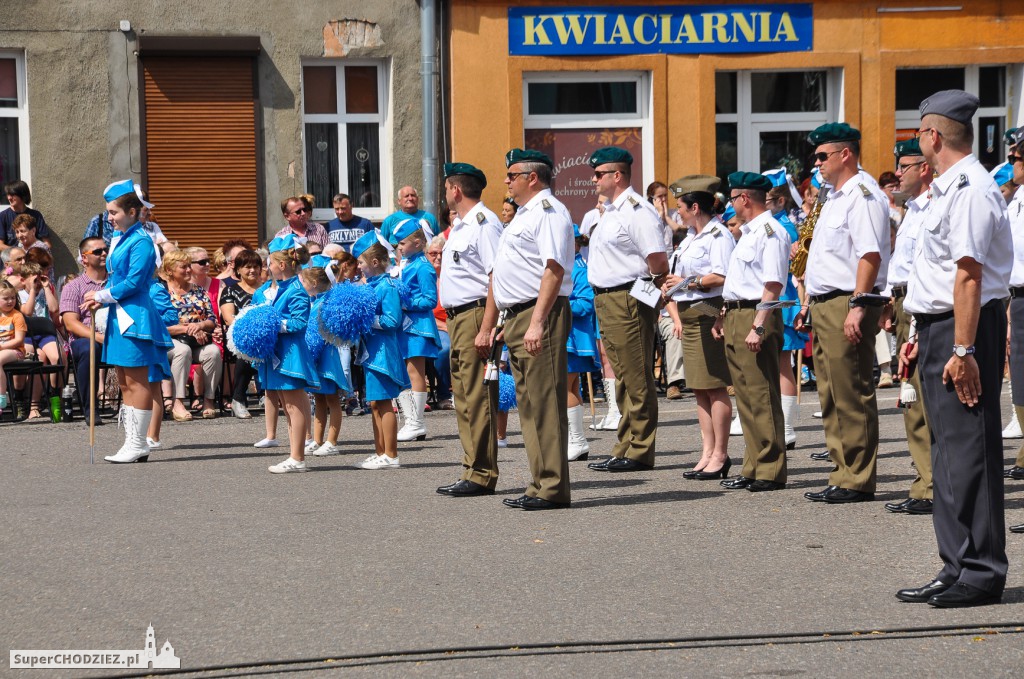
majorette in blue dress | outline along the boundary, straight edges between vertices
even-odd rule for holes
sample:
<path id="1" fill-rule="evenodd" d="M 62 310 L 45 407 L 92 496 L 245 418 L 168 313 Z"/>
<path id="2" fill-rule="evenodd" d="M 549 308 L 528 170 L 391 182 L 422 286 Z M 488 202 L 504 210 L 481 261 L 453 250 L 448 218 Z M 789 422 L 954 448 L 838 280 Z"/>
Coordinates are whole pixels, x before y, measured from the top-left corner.
<path id="1" fill-rule="evenodd" d="M 570 332 L 567 340 L 568 366 L 568 373 L 588 373 L 600 369 L 598 346 L 596 341 L 597 331 L 595 319 L 594 292 L 588 281 L 587 274 L 587 264 L 578 252 L 575 257 L 572 273 L 573 287 L 569 300 L 572 316 Z"/>
<path id="2" fill-rule="evenodd" d="M 278 336 L 273 358 L 256 365 L 261 384 L 267 390 L 300 390 L 320 388 L 320 383 L 305 340 L 306 327 L 309 321 L 311 305 L 309 296 L 296 275 L 278 283 L 276 288 L 272 287 L 272 281 L 265 282 L 253 295 L 253 305 L 270 301 L 280 314 L 285 324 Z"/>
<path id="3" fill-rule="evenodd" d="M 403 265 L 401 271 L 401 282 L 405 289 L 401 302 L 406 319 L 398 336 L 400 350 L 403 358 L 407 359 L 415 357 L 436 358 L 440 351 L 440 338 L 433 312 L 438 300 L 436 271 L 422 251 L 403 258 Z M 411 219 L 399 224 L 393 235 L 393 240 L 401 242 L 421 227 L 417 222 Z"/>

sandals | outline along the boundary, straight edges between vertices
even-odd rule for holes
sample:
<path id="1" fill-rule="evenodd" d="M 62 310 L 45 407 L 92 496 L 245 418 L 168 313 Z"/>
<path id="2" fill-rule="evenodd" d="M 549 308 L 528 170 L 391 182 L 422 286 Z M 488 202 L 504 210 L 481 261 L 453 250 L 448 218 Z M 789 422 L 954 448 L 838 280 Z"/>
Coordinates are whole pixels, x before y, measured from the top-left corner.
<path id="1" fill-rule="evenodd" d="M 171 412 L 174 421 L 181 422 L 185 422 L 193 420 L 191 413 L 186 412 L 184 415 Z"/>
<path id="2" fill-rule="evenodd" d="M 202 409 L 202 419 L 214 419 L 217 417 L 217 413 L 216 409 L 212 408 Z"/>

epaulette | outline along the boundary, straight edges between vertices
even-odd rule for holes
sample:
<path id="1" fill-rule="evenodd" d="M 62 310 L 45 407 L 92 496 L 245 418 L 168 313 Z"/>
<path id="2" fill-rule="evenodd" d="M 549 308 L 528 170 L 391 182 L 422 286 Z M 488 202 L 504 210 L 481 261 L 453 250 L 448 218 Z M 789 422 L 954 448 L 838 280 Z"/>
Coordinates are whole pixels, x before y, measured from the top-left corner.
<path id="1" fill-rule="evenodd" d="M 484 223 L 486 219 L 485 215 L 481 212 L 477 212 L 477 220 L 478 224 L 482 224 Z"/>
<path id="2" fill-rule="evenodd" d="M 630 204 L 635 208 L 633 209 L 639 208 L 640 204 L 635 198 L 631 196 L 627 196 L 627 199 Z"/>
<path id="3" fill-rule="evenodd" d="M 774 231 L 770 224 L 766 223 L 765 225 L 765 229 L 766 235 L 770 237 L 774 235 Z"/>
<path id="4" fill-rule="evenodd" d="M 721 230 L 717 225 L 710 230 L 710 232 L 714 238 L 718 238 L 722 235 Z"/>
<path id="5" fill-rule="evenodd" d="M 864 184 L 860 182 L 859 187 L 864 197 L 868 198 L 872 196 L 870 189 Z"/>
<path id="6" fill-rule="evenodd" d="M 550 202 L 546 199 L 542 199 L 542 200 L 541 204 L 543 209 L 547 210 L 552 209 L 552 206 Z"/>
<path id="7" fill-rule="evenodd" d="M 967 186 L 969 182 L 966 174 L 960 174 L 956 187 L 958 189 Z"/>

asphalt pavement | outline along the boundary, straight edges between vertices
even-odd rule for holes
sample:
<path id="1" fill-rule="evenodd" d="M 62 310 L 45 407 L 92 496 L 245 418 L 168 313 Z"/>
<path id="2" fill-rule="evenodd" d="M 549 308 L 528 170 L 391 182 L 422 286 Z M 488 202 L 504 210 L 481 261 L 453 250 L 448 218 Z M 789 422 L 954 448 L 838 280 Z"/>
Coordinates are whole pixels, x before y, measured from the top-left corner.
<path id="1" fill-rule="evenodd" d="M 201 676 L 354 676 L 497 677 L 530 675 L 575 677 L 950 676 L 1022 677 L 1024 668 L 1024 536 L 1007 535 L 1010 573 L 1002 605 L 945 611 L 896 601 L 895 590 L 928 582 L 940 569 L 930 518 L 887 514 L 882 504 L 904 498 L 913 476 L 894 389 L 880 391 L 879 491 L 875 502 L 842 506 L 807 502 L 802 493 L 824 487 L 830 465 L 808 459 L 824 442 L 814 392 L 805 394 L 785 491 L 754 494 L 680 476 L 700 457 L 694 398 L 661 402 L 658 466 L 647 472 L 608 476 L 571 462 L 572 509 L 529 513 L 503 507 L 501 499 L 520 495 L 530 475 L 514 412 L 510 418 L 510 447 L 500 452 L 501 475 L 496 496 L 454 499 L 438 495 L 434 489 L 459 478 L 461 455 L 453 413 L 430 413 L 426 442 L 400 445 L 401 470 L 364 471 L 354 467 L 371 451 L 370 416 L 344 418 L 339 457 L 310 458 L 310 473 L 272 476 L 266 468 L 286 457 L 285 449 L 257 450 L 251 444 L 263 436 L 263 418 L 164 423 L 164 448 L 145 464 L 111 465 L 101 459 L 121 445 L 122 433 L 110 424 L 97 429 L 96 464 L 89 464 L 88 430 L 82 422 L 0 424 L 3 530 L 0 626 L 9 649 L 142 649 L 147 625 L 153 624 L 158 648 L 170 640 L 185 672 Z M 1006 482 L 1007 523 L 1024 523 L 1024 482 Z M 130 670 L 78 669 L 28 675 L 99 677 L 132 674 Z M 592 459 L 609 451 L 614 432 L 589 432 Z M 742 458 L 742 439 L 733 437 L 729 448 L 735 464 Z M 1005 441 L 1006 462 L 1011 463 L 1020 441 Z"/>

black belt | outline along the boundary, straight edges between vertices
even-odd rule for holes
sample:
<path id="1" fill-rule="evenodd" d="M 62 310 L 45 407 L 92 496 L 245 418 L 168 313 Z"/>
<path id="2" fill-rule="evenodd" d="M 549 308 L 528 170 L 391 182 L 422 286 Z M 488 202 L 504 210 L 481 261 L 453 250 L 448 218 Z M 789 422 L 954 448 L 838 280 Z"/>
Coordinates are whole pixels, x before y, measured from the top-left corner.
<path id="1" fill-rule="evenodd" d="M 913 316 L 919 326 L 951 319 L 954 317 L 954 311 L 950 311 L 937 313 L 914 313 Z M 983 310 L 995 307 L 1002 307 L 1004 300 L 1000 299 L 994 299 L 980 307 Z"/>
<path id="2" fill-rule="evenodd" d="M 852 291 L 835 290 L 830 292 L 818 295 L 813 295 L 809 296 L 809 301 L 812 303 L 822 303 L 839 297 L 846 296 L 848 297 L 853 295 Z"/>
<path id="3" fill-rule="evenodd" d="M 592 287 L 595 294 L 603 294 L 630 290 L 634 284 L 634 282 L 629 282 L 621 285 L 608 288 L 604 288 L 593 286 Z"/>
<path id="4" fill-rule="evenodd" d="M 677 310 L 682 312 L 699 303 L 707 304 L 711 306 L 720 307 L 722 303 L 722 298 L 720 294 L 716 296 L 677 302 Z"/>
<path id="5" fill-rule="evenodd" d="M 523 311 L 531 308 L 537 304 L 537 300 L 535 299 L 529 301 L 511 305 L 504 310 L 506 313 L 506 319 L 511 316 L 517 315 Z"/>
<path id="6" fill-rule="evenodd" d="M 760 302 L 760 300 L 737 300 L 733 301 L 725 301 L 724 306 L 727 310 L 748 309 L 755 309 Z"/>
<path id="7" fill-rule="evenodd" d="M 1010 298 L 1012 299 L 1024 297 L 1024 287 L 1010 287 L 1009 290 Z"/>
<path id="8" fill-rule="evenodd" d="M 891 289 L 891 296 L 895 299 L 897 299 L 905 297 L 908 291 L 907 286 L 893 286 Z"/>
<path id="9" fill-rule="evenodd" d="M 486 298 L 484 298 L 453 307 L 446 307 L 445 310 L 446 315 L 449 320 L 464 312 L 479 308 L 486 307 Z"/>

